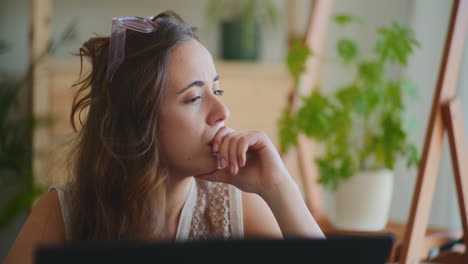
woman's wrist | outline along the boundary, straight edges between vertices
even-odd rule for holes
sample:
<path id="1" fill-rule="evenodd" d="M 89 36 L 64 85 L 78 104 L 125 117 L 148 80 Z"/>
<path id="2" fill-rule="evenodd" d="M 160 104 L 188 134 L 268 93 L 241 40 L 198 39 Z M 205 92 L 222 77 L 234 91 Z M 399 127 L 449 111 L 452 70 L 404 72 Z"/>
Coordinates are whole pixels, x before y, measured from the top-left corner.
<path id="1" fill-rule="evenodd" d="M 268 186 L 258 194 L 264 199 L 267 204 L 276 204 L 279 199 L 283 199 L 286 197 L 293 195 L 301 195 L 299 188 L 295 182 L 291 177 L 284 177 L 279 181 Z"/>
<path id="2" fill-rule="evenodd" d="M 272 182 L 264 186 L 263 187 L 257 194 L 261 197 L 267 202 L 273 199 L 277 198 L 277 196 L 281 191 L 281 193 L 288 192 L 293 188 L 297 188 L 297 190 L 299 190 L 297 185 L 287 172 L 286 173 L 282 173 L 277 176 L 273 177 L 275 180 Z"/>
<path id="3" fill-rule="evenodd" d="M 272 211 L 285 238 L 292 237 L 324 237 L 323 233 L 313 217 L 308 210 L 298 186 L 291 177 L 285 177 L 282 181 L 277 184 L 271 186 L 260 194 Z"/>

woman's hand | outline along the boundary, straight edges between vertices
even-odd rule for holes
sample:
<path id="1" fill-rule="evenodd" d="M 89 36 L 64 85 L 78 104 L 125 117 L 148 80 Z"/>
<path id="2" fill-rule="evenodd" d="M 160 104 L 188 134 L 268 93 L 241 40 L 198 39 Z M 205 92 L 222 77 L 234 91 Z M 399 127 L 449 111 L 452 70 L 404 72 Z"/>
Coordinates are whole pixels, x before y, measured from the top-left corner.
<path id="1" fill-rule="evenodd" d="M 273 144 L 265 133 L 255 131 L 247 132 L 238 132 L 230 128 L 223 127 L 216 134 L 213 141 L 213 153 L 219 153 L 219 158 L 224 161 L 222 168 L 208 174 L 195 176 L 195 177 L 211 181 L 228 183 L 233 185 L 245 192 L 256 193 L 264 199 L 272 211 L 284 237 L 324 237 L 323 233 L 308 209 L 297 186 L 290 176 Z"/>
<path id="2" fill-rule="evenodd" d="M 289 180 L 290 177 L 276 149 L 266 133 L 255 131 L 239 132 L 225 126 L 217 132 L 212 143 L 213 153 L 217 153 L 219 156 L 221 168 L 209 174 L 194 176 L 209 181 L 222 182 L 234 185 L 242 191 L 259 194 L 261 196 L 285 180 Z"/>

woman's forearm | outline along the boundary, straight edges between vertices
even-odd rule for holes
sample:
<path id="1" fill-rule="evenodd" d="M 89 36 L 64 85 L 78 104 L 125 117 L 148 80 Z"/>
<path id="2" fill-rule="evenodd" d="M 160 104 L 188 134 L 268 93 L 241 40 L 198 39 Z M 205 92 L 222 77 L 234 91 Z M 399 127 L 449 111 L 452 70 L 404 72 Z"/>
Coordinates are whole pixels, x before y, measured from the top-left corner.
<path id="1" fill-rule="evenodd" d="M 274 186 L 259 195 L 264 199 L 271 209 L 275 217 L 282 232 L 284 238 L 305 237 L 326 238 L 308 209 L 297 185 L 288 175 L 282 183 Z"/>

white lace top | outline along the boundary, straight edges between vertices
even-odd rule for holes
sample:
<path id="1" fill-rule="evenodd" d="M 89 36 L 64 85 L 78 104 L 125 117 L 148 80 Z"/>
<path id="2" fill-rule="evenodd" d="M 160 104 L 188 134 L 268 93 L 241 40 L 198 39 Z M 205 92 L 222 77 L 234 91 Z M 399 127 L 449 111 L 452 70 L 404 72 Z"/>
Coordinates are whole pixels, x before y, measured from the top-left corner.
<path id="1" fill-rule="evenodd" d="M 188 196 L 183 206 L 177 229 L 175 241 L 180 242 L 191 240 L 197 240 L 213 238 L 223 238 L 227 239 L 231 238 L 240 239 L 244 238 L 242 207 L 241 191 L 234 186 L 222 183 L 215 183 L 193 178 L 191 188 Z M 60 201 L 67 239 L 69 236 L 71 221 L 70 217 L 72 208 L 68 189 L 70 184 L 62 183 L 50 187 L 48 191 L 56 190 Z"/>

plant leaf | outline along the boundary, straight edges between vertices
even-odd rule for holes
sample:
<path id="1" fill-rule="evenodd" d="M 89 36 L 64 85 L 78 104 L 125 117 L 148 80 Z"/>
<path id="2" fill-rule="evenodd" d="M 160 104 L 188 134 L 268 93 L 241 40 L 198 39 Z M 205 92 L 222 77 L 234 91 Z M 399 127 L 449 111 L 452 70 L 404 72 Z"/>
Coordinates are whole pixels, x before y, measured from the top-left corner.
<path id="1" fill-rule="evenodd" d="M 420 153 L 417 147 L 413 144 L 409 144 L 406 149 L 405 152 L 405 153 L 407 160 L 406 166 L 409 168 L 413 166 L 418 166 L 420 161 Z"/>
<path id="2" fill-rule="evenodd" d="M 356 43 L 353 40 L 344 38 L 338 41 L 337 46 L 337 52 L 339 56 L 343 59 L 343 61 L 347 63 L 351 61 L 357 57 L 358 53 L 358 47 Z"/>
<path id="3" fill-rule="evenodd" d="M 398 63 L 403 66 L 406 66 L 408 57 L 413 51 L 413 48 L 419 46 L 419 42 L 415 39 L 413 31 L 407 28 L 403 27 L 396 23 L 395 22 L 392 26 L 388 27 L 382 27 L 378 30 L 378 34 L 380 38 L 377 41 L 375 48 L 376 53 L 379 55 L 381 61 L 385 61 L 388 60 L 392 63 Z"/>
<path id="4" fill-rule="evenodd" d="M 357 78 L 364 83 L 365 86 L 375 86 L 381 84 L 383 80 L 383 76 L 385 72 L 384 69 L 384 65 L 381 63 L 377 61 L 363 61 L 359 63 L 358 68 L 358 74 Z"/>
<path id="5" fill-rule="evenodd" d="M 298 110 L 297 117 L 297 125 L 300 130 L 304 132 L 307 136 L 311 137 L 315 137 L 319 139 L 324 139 L 329 135 L 331 128 L 329 120 L 332 114 L 331 110 L 332 106 L 327 97 L 323 96 L 319 91 L 315 90 L 307 97 L 303 98 L 304 102 L 303 106 Z"/>
<path id="6" fill-rule="evenodd" d="M 296 40 L 293 45 L 293 46 L 292 50 L 288 53 L 286 61 L 290 74 L 292 75 L 296 83 L 301 73 L 305 72 L 306 69 L 305 64 L 308 58 L 308 57 L 312 55 L 312 51 L 300 41 Z"/>
<path id="7" fill-rule="evenodd" d="M 341 26 L 344 26 L 349 24 L 354 23 L 364 24 L 364 20 L 362 18 L 353 15 L 340 13 L 341 14 L 336 14 L 333 18 L 335 23 L 336 23 Z"/>
<path id="8" fill-rule="evenodd" d="M 283 153 L 286 153 L 289 149 L 289 147 L 293 145 L 297 145 L 298 143 L 297 136 L 298 138 L 298 130 L 294 119 L 291 115 L 291 112 L 289 108 L 285 108 L 281 117 L 279 120 L 278 124 L 279 128 L 279 134 L 280 148 Z"/>

